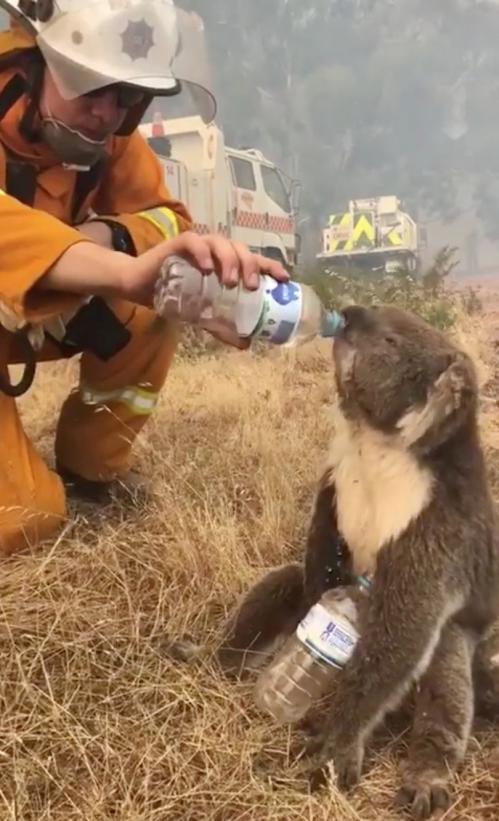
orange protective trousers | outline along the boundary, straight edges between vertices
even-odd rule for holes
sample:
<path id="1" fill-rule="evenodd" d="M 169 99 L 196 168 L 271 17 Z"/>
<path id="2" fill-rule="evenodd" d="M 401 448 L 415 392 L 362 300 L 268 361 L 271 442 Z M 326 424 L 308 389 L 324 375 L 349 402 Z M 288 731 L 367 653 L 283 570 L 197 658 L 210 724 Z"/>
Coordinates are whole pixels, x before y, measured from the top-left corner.
<path id="1" fill-rule="evenodd" d="M 152 311 L 123 302 L 112 303 L 112 308 L 131 333 L 131 338 L 124 349 L 105 362 L 86 352 L 81 356 L 79 385 L 64 402 L 57 427 L 55 447 L 57 464 L 89 480 L 105 481 L 124 475 L 128 469 L 133 443 L 149 417 L 168 372 L 177 344 L 176 327 L 158 319 Z M 15 400 L 0 392 L 0 557 L 22 549 L 34 547 L 46 538 L 52 536 L 63 526 L 66 515 L 66 499 L 62 480 L 45 463 L 24 431 Z M 13 336 L 0 328 L 0 371 L 8 375 L 7 365 L 18 362 Z M 53 342 L 47 340 L 39 356 L 40 362 L 64 358 Z"/>

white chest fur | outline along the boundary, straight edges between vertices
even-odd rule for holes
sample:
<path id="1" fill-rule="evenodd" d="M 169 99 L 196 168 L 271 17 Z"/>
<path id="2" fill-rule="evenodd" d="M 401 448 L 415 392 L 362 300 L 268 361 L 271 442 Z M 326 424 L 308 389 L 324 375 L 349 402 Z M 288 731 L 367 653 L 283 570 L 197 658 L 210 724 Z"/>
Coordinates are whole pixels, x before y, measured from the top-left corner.
<path id="1" fill-rule="evenodd" d="M 336 490 L 338 528 L 346 541 L 352 554 L 355 573 L 365 573 L 374 572 L 377 554 L 386 543 L 402 534 L 407 527 L 422 511 L 431 500 L 432 480 L 431 473 L 419 465 L 414 457 L 389 437 L 370 428 L 354 425 L 346 420 L 337 405 L 334 412 L 334 432 L 329 458 L 329 465 Z"/>

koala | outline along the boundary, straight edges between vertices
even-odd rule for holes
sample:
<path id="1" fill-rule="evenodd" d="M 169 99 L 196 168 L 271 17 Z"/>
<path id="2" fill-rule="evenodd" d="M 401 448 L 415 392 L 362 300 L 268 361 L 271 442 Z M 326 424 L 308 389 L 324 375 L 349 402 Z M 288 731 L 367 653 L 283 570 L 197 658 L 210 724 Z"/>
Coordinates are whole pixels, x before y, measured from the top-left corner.
<path id="1" fill-rule="evenodd" d="M 247 593 L 226 626 L 217 659 L 227 672 L 240 672 L 260 665 L 296 628 L 300 620 L 327 589 L 351 584 L 355 575 L 370 574 L 373 582 L 361 620 L 360 638 L 320 715 L 321 733 L 310 769 L 312 788 L 323 784 L 331 763 L 340 789 L 352 788 L 361 778 L 365 747 L 375 728 L 411 694 L 414 698 L 409 752 L 403 765 L 400 797 L 418 820 L 449 804 L 451 776 L 464 757 L 474 714 L 475 682 L 491 681 L 490 656 L 486 648 L 492 626 L 499 615 L 499 543 L 495 511 L 477 426 L 478 390 L 473 362 L 443 334 L 417 317 L 389 305 L 371 309 L 353 305 L 344 311 L 345 328 L 332 344 L 337 392 L 333 410 L 334 431 L 326 463 L 317 487 L 308 533 L 304 562 L 273 569 Z"/>

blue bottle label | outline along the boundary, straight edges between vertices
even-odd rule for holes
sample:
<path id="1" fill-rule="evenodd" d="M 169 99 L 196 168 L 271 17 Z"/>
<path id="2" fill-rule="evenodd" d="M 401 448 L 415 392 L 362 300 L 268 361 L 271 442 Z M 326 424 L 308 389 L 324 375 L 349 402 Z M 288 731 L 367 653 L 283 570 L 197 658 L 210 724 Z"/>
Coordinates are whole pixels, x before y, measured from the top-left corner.
<path id="1" fill-rule="evenodd" d="M 328 611 L 321 603 L 316 603 L 302 620 L 298 626 L 296 633 L 299 640 L 312 651 L 312 653 L 334 667 L 343 668 L 352 654 L 359 637 L 358 633 L 352 624 L 339 613 L 333 616 Z"/>
<path id="2" fill-rule="evenodd" d="M 262 310 L 259 321 L 252 335 L 254 337 L 259 337 L 275 344 L 284 344 L 290 340 L 300 320 L 302 309 L 302 290 L 299 284 L 292 282 L 278 283 L 269 276 L 264 276 L 265 289 Z"/>

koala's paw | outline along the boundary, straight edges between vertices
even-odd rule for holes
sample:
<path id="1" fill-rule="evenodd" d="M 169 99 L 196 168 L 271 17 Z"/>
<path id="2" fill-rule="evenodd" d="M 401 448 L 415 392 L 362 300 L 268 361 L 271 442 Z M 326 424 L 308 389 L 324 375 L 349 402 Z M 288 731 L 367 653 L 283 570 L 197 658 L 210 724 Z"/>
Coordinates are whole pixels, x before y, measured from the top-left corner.
<path id="1" fill-rule="evenodd" d="M 398 805 L 409 811 L 411 817 L 417 821 L 422 821 L 429 818 L 436 810 L 447 810 L 451 802 L 451 794 L 450 787 L 446 779 L 431 772 L 416 775 L 406 774 L 397 801 Z"/>
<path id="2" fill-rule="evenodd" d="M 326 786 L 330 775 L 340 790 L 348 791 L 359 783 L 361 777 L 364 754 L 362 745 L 358 742 L 345 745 L 337 744 L 333 746 L 328 742 L 324 747 L 316 761 L 309 771 L 309 783 L 312 792 Z"/>

